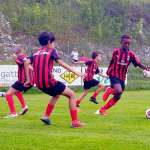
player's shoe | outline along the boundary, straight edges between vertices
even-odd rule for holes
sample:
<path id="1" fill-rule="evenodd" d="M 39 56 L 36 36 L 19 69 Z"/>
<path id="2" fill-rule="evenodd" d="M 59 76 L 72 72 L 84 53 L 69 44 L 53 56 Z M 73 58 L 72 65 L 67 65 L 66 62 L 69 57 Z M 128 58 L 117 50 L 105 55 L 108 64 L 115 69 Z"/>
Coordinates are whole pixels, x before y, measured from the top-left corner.
<path id="1" fill-rule="evenodd" d="M 24 115 L 26 112 L 27 114 L 28 108 L 27 104 L 24 108 L 23 107 L 19 114 L 20 115 Z"/>
<path id="2" fill-rule="evenodd" d="M 75 105 L 77 106 L 75 107 L 80 108 L 80 105 L 78 104 Z"/>
<path id="3" fill-rule="evenodd" d="M 78 120 L 74 120 L 76 121 L 72 121 L 72 126 L 70 127 L 75 128 L 79 128 L 85 126 L 85 123 L 82 123 Z"/>
<path id="4" fill-rule="evenodd" d="M 11 118 L 15 118 L 19 115 L 15 114 L 10 114 L 4 117 L 6 119 Z"/>
<path id="5" fill-rule="evenodd" d="M 96 104 L 100 104 L 99 103 L 96 99 L 97 98 L 92 97 L 88 100 L 91 102 Z"/>
<path id="6" fill-rule="evenodd" d="M 51 122 L 49 118 L 47 117 L 42 117 L 40 120 L 46 124 L 49 125 L 51 125 Z"/>
<path id="7" fill-rule="evenodd" d="M 99 111 L 99 114 L 103 116 L 106 116 L 107 114 L 106 110 L 103 108 L 102 107 Z"/>
<path id="8" fill-rule="evenodd" d="M 5 97 L 5 94 L 7 93 L 3 92 L 0 92 L 0 97 Z"/>
<path id="9" fill-rule="evenodd" d="M 104 93 L 102 97 L 103 101 L 106 101 L 108 98 L 110 94 L 112 89 L 109 87 L 108 87 Z"/>

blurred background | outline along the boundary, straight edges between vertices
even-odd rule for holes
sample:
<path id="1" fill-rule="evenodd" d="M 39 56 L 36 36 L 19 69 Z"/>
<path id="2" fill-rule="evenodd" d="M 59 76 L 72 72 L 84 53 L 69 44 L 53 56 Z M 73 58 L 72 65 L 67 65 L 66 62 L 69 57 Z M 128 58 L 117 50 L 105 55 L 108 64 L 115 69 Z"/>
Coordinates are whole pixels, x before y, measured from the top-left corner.
<path id="1" fill-rule="evenodd" d="M 61 56 L 67 63 L 71 63 L 70 56 L 71 52 L 75 49 L 77 50 L 80 56 L 89 56 L 92 50 L 99 50 L 104 52 L 103 58 L 102 65 L 107 67 L 109 63 L 113 49 L 120 46 L 120 36 L 125 33 L 132 35 L 133 41 L 131 47 L 139 57 L 145 64 L 150 64 L 150 0 L 0 0 L 0 64 L 13 64 L 11 54 L 12 47 L 18 44 L 22 44 L 28 54 L 37 49 L 38 45 L 37 39 L 37 35 L 42 31 L 51 31 L 55 33 L 56 37 L 56 42 L 57 48 Z M 142 71 L 133 69 L 131 65 L 128 76 L 129 89 L 135 88 L 139 89 L 143 88 L 145 89 L 149 89 L 150 83 L 148 79 L 143 79 Z"/>

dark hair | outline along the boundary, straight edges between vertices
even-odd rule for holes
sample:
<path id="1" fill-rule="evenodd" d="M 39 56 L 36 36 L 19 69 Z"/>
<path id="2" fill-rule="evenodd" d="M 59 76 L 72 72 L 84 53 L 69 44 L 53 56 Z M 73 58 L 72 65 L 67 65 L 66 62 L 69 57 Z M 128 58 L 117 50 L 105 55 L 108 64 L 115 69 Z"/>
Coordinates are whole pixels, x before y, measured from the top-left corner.
<path id="1" fill-rule="evenodd" d="M 122 35 L 121 37 L 121 41 L 122 43 L 123 39 L 131 39 L 131 36 L 129 35 Z"/>
<path id="2" fill-rule="evenodd" d="M 91 55 L 92 59 L 94 59 L 100 54 L 102 54 L 102 52 L 98 51 L 93 51 Z"/>
<path id="3" fill-rule="evenodd" d="M 54 40 L 55 42 L 55 37 L 53 33 L 51 32 L 43 32 L 41 33 L 40 33 L 38 38 L 40 45 L 44 46 L 48 44 L 49 40 L 51 44 Z"/>

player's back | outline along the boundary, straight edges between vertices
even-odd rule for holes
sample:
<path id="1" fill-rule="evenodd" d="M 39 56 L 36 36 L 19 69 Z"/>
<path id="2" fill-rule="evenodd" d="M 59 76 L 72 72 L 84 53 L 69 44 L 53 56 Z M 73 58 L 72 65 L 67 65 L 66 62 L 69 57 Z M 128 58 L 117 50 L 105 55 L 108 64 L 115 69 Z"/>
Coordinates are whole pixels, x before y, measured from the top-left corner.
<path id="1" fill-rule="evenodd" d="M 54 61 L 51 57 L 52 52 L 53 54 L 54 49 L 43 49 L 41 50 L 40 50 L 33 54 L 32 59 L 33 66 L 34 72 L 35 83 L 38 88 L 49 87 L 55 84 L 56 80 L 55 82 L 53 75 L 52 74 L 53 67 L 54 65 Z"/>

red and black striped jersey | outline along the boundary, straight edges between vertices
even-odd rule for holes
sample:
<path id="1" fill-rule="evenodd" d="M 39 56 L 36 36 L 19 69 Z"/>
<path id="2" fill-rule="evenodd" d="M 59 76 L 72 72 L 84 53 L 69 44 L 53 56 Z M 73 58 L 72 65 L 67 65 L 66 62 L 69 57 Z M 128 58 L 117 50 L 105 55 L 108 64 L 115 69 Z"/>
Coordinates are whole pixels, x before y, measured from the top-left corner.
<path id="1" fill-rule="evenodd" d="M 16 60 L 15 61 L 18 66 L 18 81 L 19 81 L 24 84 L 26 80 L 25 72 L 24 63 L 24 62 L 27 58 L 28 57 L 24 54 L 17 56 Z M 33 69 L 31 67 L 29 70 L 30 80 L 30 84 L 33 85 L 34 83 Z"/>
<path id="2" fill-rule="evenodd" d="M 37 52 L 36 52 L 32 54 L 29 58 L 31 62 L 31 63 L 33 66 L 35 82 L 36 86 L 41 89 L 44 88 L 46 88 L 54 86 L 57 82 L 54 78 L 53 74 L 52 74 L 54 63 L 54 61 L 58 61 L 56 60 L 60 59 L 58 55 L 56 50 L 54 49 L 49 49 L 45 47 L 40 48 Z"/>
<path id="3" fill-rule="evenodd" d="M 89 81 L 93 79 L 94 75 L 100 72 L 98 66 L 97 62 L 95 60 L 92 60 L 88 61 L 84 64 L 88 67 L 87 68 L 85 71 L 85 75 L 83 80 L 85 81 Z"/>
<path id="4" fill-rule="evenodd" d="M 135 54 L 133 51 L 129 50 L 130 51 L 125 51 L 120 48 L 116 48 L 115 50 L 114 48 L 114 51 L 112 55 L 112 59 L 111 60 L 107 71 L 107 75 L 111 77 L 116 77 L 120 79 L 121 80 L 125 81 L 126 77 L 126 76 L 128 69 L 130 63 L 134 63 L 132 64 L 136 67 L 140 64 L 140 60 L 139 59 Z"/>

